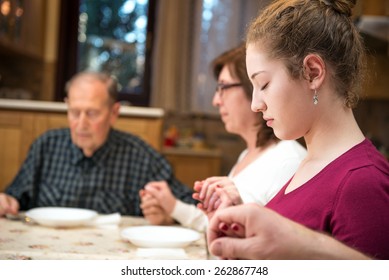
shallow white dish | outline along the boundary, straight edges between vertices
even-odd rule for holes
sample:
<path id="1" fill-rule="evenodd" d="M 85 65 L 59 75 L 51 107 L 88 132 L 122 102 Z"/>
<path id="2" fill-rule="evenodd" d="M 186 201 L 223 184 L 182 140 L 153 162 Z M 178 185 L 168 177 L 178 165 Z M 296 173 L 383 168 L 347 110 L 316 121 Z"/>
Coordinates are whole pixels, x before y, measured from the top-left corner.
<path id="1" fill-rule="evenodd" d="M 40 207 L 38 208 L 34 208 L 30 210 L 26 211 L 25 215 L 30 218 L 35 222 L 39 224 L 44 226 L 55 227 L 74 227 L 84 225 L 93 220 L 98 214 L 97 212 L 92 210 L 86 209 L 77 208 L 59 207 Z"/>
<path id="2" fill-rule="evenodd" d="M 129 241 L 135 245 L 139 247 L 152 248 L 182 248 L 199 239 L 201 236 L 199 232 L 189 229 L 185 228 L 170 226 L 136 226 L 123 229 L 121 233 L 122 238 Z"/>

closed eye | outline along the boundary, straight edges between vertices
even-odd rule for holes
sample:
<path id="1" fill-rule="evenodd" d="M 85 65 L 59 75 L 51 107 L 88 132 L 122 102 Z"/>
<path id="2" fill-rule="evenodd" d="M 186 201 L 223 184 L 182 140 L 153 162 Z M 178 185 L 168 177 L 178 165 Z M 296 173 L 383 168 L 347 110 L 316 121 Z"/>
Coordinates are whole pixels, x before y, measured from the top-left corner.
<path id="1" fill-rule="evenodd" d="M 266 89 L 269 83 L 267 83 L 260 89 L 262 90 Z"/>

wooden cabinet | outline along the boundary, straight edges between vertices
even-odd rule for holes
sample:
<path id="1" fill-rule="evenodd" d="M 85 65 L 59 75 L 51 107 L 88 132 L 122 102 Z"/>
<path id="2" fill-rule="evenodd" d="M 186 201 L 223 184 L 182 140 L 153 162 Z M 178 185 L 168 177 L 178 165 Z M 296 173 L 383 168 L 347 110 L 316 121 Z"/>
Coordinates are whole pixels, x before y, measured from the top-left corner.
<path id="1" fill-rule="evenodd" d="M 27 154 L 31 144 L 37 137 L 49 129 L 64 127 L 68 127 L 67 116 L 65 110 L 60 112 L 18 109 L 11 109 L 1 108 L 4 101 L 0 100 L 0 193 L 16 174 L 24 160 Z M 161 141 L 163 122 L 163 111 L 161 115 L 149 116 L 137 114 L 131 114 L 121 115 L 115 124 L 115 128 L 132 133 L 140 137 L 147 142 L 157 150 L 161 150 Z M 145 108 L 144 111 L 153 111 L 153 108 Z M 40 102 L 32 103 L 41 104 Z"/>
<path id="2" fill-rule="evenodd" d="M 389 15 L 389 1 L 385 0 L 363 0 L 361 1 L 357 1 L 357 5 L 361 5 L 362 14 L 367 15 Z"/>
<path id="3" fill-rule="evenodd" d="M 380 100 L 384 99 L 389 100 L 389 82 L 387 78 L 389 75 L 389 16 L 389 1 L 385 0 L 362 0 L 357 2 L 353 13 L 354 17 L 359 19 L 357 25 L 364 39 L 365 44 L 369 54 L 367 58 L 367 78 L 363 86 L 362 98 L 374 100 Z"/>
<path id="4" fill-rule="evenodd" d="M 23 143 L 22 138 L 22 130 L 23 124 L 22 119 L 19 115 L 15 114 L 8 114 L 4 112 L 0 112 L 0 177 L 0 192 L 2 191 L 5 184 L 10 182 L 10 181 L 16 173 L 20 164 L 22 156 Z"/>
<path id="5" fill-rule="evenodd" d="M 61 0 L 31 0 L 27 1 L 13 0 L 1 0 L 0 27 L 0 73 L 3 78 L 1 85 L 9 89 L 7 94 L 2 94 L 7 98 L 19 98 L 22 91 L 25 99 L 44 100 L 53 100 L 55 96 L 55 89 L 59 28 L 60 14 L 59 16 Z"/>
<path id="6" fill-rule="evenodd" d="M 55 55 L 59 20 L 59 0 L 44 0 L 24 1 L 8 0 L 2 2 L 2 9 L 4 5 L 6 15 L 3 15 L 3 19 L 0 23 L 1 24 L 0 41 L 1 45 L 23 55 L 38 58 L 43 58 Z"/>
<path id="7" fill-rule="evenodd" d="M 172 166 L 174 170 L 175 174 L 178 179 L 192 189 L 195 181 L 205 179 L 212 176 L 220 176 L 221 170 L 221 155 L 219 151 L 205 150 L 182 149 L 178 148 L 166 148 L 162 150 L 163 155 L 165 156 Z"/>
<path id="8" fill-rule="evenodd" d="M 374 100 L 380 100 L 384 99 L 389 100 L 389 79 L 388 81 L 389 73 L 389 55 L 376 54 L 378 55 L 367 55 L 367 71 L 368 69 L 367 78 L 363 90 L 362 98 Z"/>

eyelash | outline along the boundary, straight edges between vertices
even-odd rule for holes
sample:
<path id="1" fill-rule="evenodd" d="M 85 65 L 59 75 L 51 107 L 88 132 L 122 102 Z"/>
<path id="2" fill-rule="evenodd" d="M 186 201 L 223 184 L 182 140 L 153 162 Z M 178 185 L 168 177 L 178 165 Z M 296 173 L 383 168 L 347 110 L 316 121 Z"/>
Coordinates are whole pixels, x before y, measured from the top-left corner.
<path id="1" fill-rule="evenodd" d="M 267 88 L 265 87 L 267 87 L 269 83 L 267 83 L 260 89 L 263 90 Z"/>

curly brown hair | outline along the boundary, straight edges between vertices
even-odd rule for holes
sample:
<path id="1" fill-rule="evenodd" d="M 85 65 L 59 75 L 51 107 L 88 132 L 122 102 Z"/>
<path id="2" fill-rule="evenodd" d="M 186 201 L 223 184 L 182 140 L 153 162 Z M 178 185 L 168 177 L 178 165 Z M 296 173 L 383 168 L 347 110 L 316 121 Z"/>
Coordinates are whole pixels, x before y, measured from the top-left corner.
<path id="1" fill-rule="evenodd" d="M 362 39 L 351 19 L 352 9 L 355 5 L 356 0 L 276 0 L 260 13 L 258 17 L 250 24 L 247 34 L 247 44 L 255 44 L 260 40 L 267 50 L 270 57 L 283 60 L 292 78 L 303 78 L 303 60 L 310 53 L 314 53 L 322 57 L 331 71 L 331 77 L 336 91 L 344 100 L 345 105 L 350 108 L 354 108 L 359 100 L 359 91 L 365 76 L 366 60 L 365 49 Z"/>

